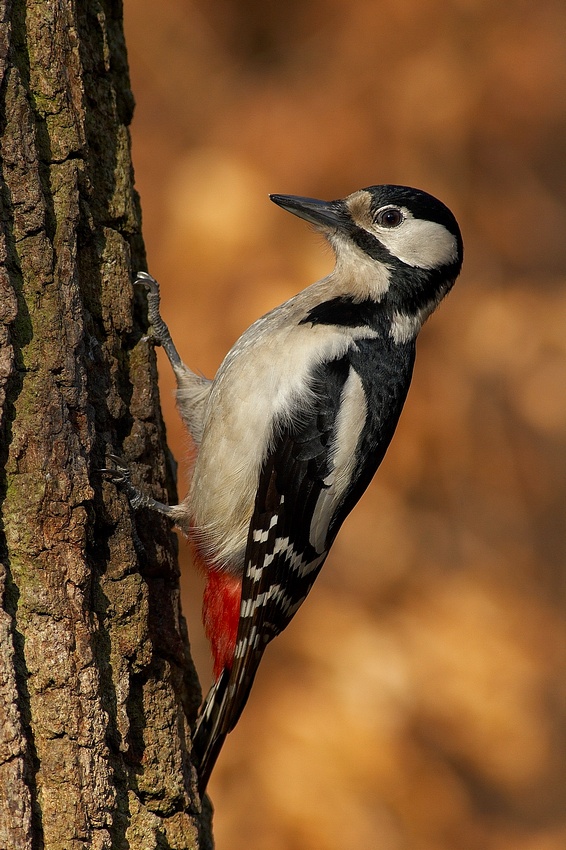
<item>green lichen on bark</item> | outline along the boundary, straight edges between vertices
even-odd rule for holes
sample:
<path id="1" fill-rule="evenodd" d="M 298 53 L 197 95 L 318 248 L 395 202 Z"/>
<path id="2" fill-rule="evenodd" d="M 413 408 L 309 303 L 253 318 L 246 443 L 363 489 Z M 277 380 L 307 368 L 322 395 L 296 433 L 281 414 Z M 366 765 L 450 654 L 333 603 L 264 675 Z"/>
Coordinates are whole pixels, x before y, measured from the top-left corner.
<path id="1" fill-rule="evenodd" d="M 202 848 L 210 845 L 209 830 L 203 823 L 190 756 L 190 729 L 199 696 L 180 607 L 175 545 L 168 528 L 158 522 L 139 548 L 128 503 L 100 474 L 108 448 L 123 452 L 160 498 L 166 496 L 158 482 L 166 479 L 163 428 L 159 411 L 154 353 L 143 337 L 141 299 L 131 288 L 132 275 L 144 262 L 138 199 L 134 189 L 128 128 L 132 110 L 119 2 L 21 1 L 0 3 L 0 443 L 2 520 L 0 542 L 0 847 L 75 850 L 86 848 Z"/>

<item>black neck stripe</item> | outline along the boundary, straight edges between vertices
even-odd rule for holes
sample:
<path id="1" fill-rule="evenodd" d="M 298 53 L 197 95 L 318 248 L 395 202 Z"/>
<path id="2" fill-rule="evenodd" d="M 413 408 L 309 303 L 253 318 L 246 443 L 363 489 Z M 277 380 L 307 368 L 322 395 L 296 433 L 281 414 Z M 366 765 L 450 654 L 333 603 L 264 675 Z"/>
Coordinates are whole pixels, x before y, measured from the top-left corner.
<path id="1" fill-rule="evenodd" d="M 354 301 L 351 297 L 343 296 L 338 296 L 312 308 L 300 322 L 300 324 L 322 324 L 346 327 L 361 327 L 366 326 L 374 328 L 379 324 L 380 305 L 373 300 L 369 299 L 359 302 Z"/>

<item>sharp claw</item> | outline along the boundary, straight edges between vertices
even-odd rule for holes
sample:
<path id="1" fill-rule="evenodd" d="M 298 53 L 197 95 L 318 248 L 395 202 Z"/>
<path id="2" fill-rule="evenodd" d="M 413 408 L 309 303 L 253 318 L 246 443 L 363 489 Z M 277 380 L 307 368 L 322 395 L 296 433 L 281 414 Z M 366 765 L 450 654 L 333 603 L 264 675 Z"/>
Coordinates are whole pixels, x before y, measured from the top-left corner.
<path id="1" fill-rule="evenodd" d="M 135 280 L 133 285 L 141 285 L 145 287 L 148 291 L 153 293 L 157 295 L 159 294 L 159 285 L 157 281 L 149 273 L 143 272 L 138 272 Z"/>
<path id="2" fill-rule="evenodd" d="M 107 457 L 116 465 L 112 468 L 101 468 L 100 471 L 103 475 L 107 475 L 109 480 L 116 484 L 122 483 L 127 484 L 131 484 L 131 474 L 129 469 L 120 457 L 111 453 Z"/>
<path id="3" fill-rule="evenodd" d="M 128 469 L 127 465 L 126 465 L 121 457 L 113 453 L 109 453 L 108 457 L 111 460 L 120 468 L 123 469 Z"/>

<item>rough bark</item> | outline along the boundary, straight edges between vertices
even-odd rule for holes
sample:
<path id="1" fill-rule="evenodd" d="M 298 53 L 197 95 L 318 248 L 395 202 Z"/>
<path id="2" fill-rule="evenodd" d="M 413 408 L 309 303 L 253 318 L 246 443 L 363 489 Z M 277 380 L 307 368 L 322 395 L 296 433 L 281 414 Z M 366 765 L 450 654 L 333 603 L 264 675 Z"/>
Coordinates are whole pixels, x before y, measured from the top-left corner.
<path id="1" fill-rule="evenodd" d="M 155 356 L 144 336 L 144 295 L 133 291 L 131 274 L 144 263 L 139 207 L 133 184 L 128 126 L 133 109 L 123 37 L 121 3 L 101 0 L 0 0 L 0 503 L 0 848 L 62 850 L 85 848 L 203 848 L 210 844 L 208 824 L 204 825 L 192 767 L 189 730 L 200 696 L 180 607 L 175 542 L 167 525 L 146 516 L 136 522 L 123 495 L 99 473 L 110 450 L 122 454 L 132 466 L 134 478 L 161 499 L 168 470 L 156 385 Z"/>

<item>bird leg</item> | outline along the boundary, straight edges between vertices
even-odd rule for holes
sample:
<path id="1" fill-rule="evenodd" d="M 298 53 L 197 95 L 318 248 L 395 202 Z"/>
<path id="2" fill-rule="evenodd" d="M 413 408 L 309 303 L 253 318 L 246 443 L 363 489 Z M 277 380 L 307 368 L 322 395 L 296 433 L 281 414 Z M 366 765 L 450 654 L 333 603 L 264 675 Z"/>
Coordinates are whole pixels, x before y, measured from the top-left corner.
<path id="1" fill-rule="evenodd" d="M 148 317 L 151 327 L 151 333 L 150 337 L 157 344 L 162 346 L 175 372 L 185 368 L 174 344 L 168 328 L 160 313 L 160 299 L 159 284 L 149 273 L 143 272 L 138 272 L 134 285 L 141 285 L 145 287 L 147 293 L 148 313 Z"/>

